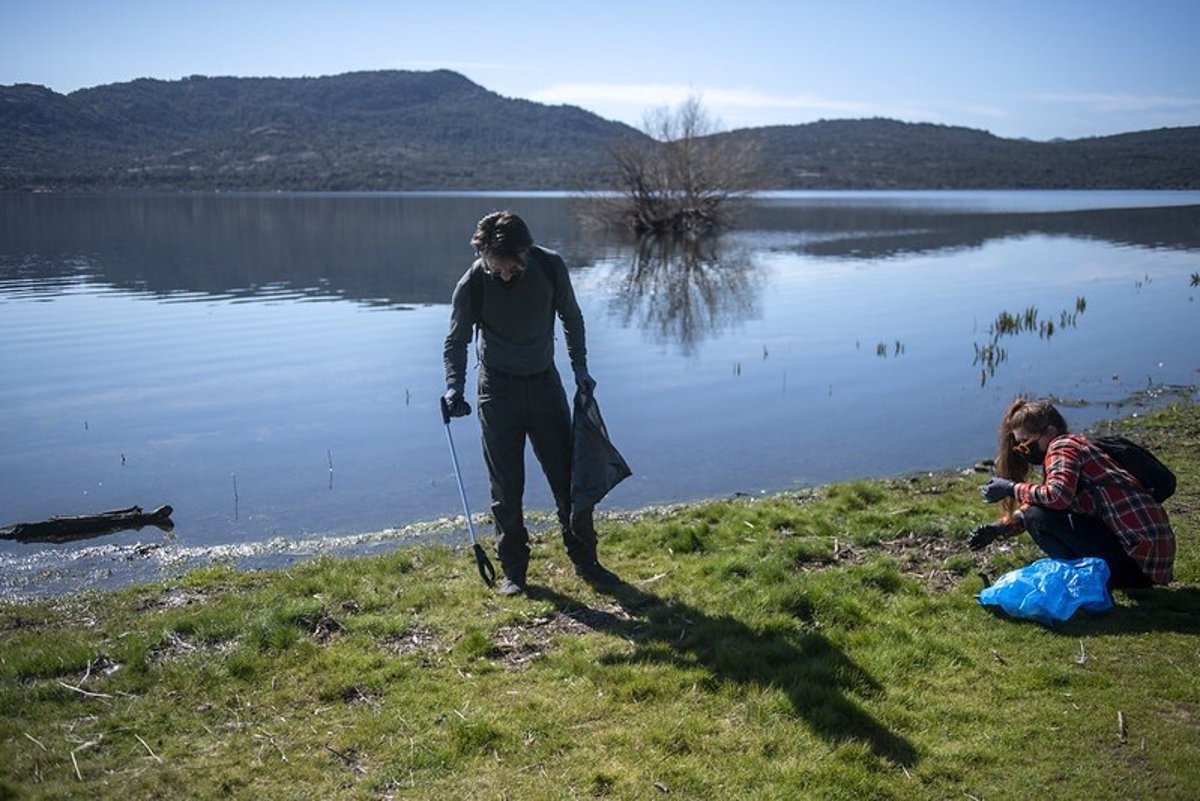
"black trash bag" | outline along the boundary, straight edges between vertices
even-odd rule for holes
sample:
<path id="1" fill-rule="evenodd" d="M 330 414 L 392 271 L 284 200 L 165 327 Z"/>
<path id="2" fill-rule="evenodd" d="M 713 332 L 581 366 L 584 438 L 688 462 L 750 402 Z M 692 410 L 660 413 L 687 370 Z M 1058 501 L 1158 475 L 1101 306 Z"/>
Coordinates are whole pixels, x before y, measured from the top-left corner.
<path id="1" fill-rule="evenodd" d="M 602 500 L 609 491 L 633 473 L 627 463 L 611 442 L 597 402 L 593 394 L 576 391 L 574 398 L 571 498 L 573 511 L 578 512 L 592 508 Z"/>

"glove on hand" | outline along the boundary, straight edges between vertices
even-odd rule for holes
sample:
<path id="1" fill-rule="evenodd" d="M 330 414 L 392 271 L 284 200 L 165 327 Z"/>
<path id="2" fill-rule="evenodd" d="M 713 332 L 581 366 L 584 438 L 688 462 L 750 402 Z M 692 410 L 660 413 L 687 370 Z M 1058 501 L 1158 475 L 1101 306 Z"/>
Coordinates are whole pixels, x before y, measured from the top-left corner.
<path id="1" fill-rule="evenodd" d="M 1006 497 L 1011 497 L 1014 493 L 1014 482 L 1007 479 L 997 477 L 993 477 L 988 483 L 980 487 L 980 493 L 983 500 L 989 503 L 995 503 Z"/>
<path id="2" fill-rule="evenodd" d="M 988 524 L 977 527 L 968 539 L 968 546 L 973 550 L 978 550 L 983 548 L 998 538 L 1002 537 L 1006 532 L 1005 527 L 998 524 Z"/>
<path id="3" fill-rule="evenodd" d="M 573 369 L 577 388 L 582 392 L 589 395 L 593 392 L 597 382 L 591 377 L 586 367 L 577 367 Z"/>
<path id="4" fill-rule="evenodd" d="M 447 391 L 443 397 L 446 403 L 449 415 L 452 417 L 461 417 L 471 415 L 471 407 L 468 402 L 464 399 L 460 390 L 452 389 Z"/>

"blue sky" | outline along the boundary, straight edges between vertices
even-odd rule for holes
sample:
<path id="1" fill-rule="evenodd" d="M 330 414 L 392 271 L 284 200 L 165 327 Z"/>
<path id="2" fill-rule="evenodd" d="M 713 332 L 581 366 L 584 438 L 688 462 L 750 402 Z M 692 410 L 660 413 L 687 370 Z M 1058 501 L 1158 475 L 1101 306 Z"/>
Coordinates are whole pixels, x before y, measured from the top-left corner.
<path id="1" fill-rule="evenodd" d="M 413 2 L 256 2 L 252 0 L 0 0 L 0 84 L 35 83 L 63 92 L 142 77 L 177 79 L 188 75 L 315 76 L 374 69 L 451 69 L 504 96 L 578 105 L 606 117 L 638 125 L 649 108 L 675 104 L 694 92 L 725 129 L 876 116 L 981 128 L 1005 137 L 1073 138 L 1200 123 L 1200 0 L 990 0 L 862 2 L 855 0 L 776 0 L 627 2 L 420 0 Z"/>

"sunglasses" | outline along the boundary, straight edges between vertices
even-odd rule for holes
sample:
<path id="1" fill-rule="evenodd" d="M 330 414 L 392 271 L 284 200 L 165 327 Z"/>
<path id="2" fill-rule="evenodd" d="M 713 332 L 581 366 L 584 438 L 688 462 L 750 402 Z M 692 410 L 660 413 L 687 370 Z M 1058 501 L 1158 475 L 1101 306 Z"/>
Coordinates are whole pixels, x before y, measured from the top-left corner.
<path id="1" fill-rule="evenodd" d="M 1036 435 L 1025 441 L 1016 443 L 1012 449 L 1023 456 L 1028 456 L 1033 448 L 1034 448 L 1041 439 L 1042 435 Z"/>

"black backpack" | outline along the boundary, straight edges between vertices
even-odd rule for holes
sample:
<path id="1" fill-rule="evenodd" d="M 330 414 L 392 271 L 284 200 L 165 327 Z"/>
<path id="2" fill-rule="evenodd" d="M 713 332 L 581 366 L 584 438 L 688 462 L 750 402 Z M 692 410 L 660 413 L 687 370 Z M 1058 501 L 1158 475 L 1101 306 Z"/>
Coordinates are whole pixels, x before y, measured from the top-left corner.
<path id="1" fill-rule="evenodd" d="M 1102 450 L 1138 480 L 1155 501 L 1161 503 L 1173 495 L 1176 487 L 1176 478 L 1172 471 L 1165 465 L 1148 449 L 1124 437 L 1115 435 L 1094 438 L 1090 441 Z"/>

